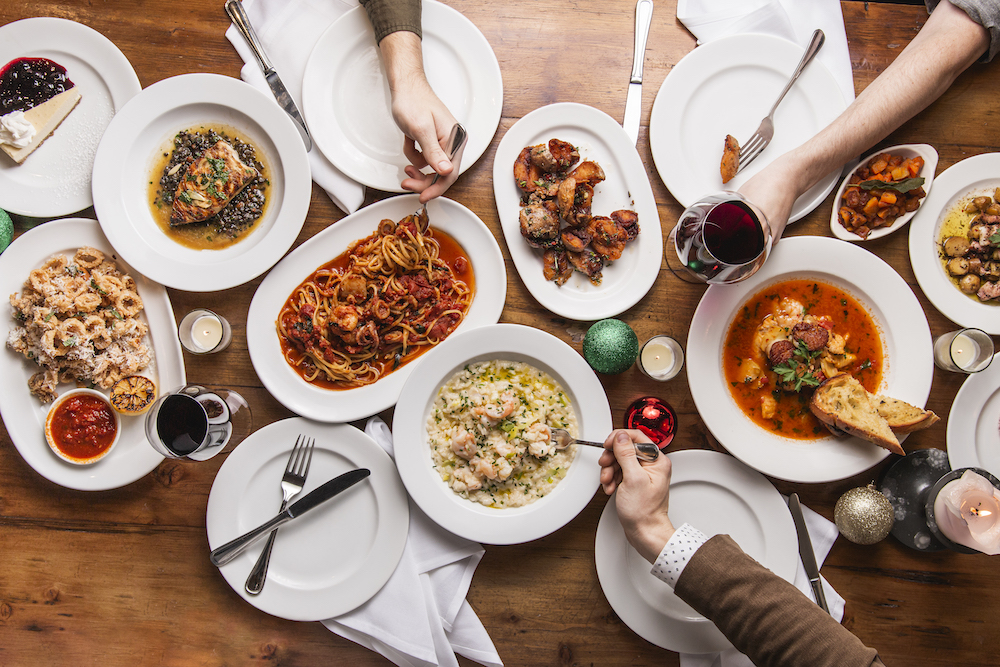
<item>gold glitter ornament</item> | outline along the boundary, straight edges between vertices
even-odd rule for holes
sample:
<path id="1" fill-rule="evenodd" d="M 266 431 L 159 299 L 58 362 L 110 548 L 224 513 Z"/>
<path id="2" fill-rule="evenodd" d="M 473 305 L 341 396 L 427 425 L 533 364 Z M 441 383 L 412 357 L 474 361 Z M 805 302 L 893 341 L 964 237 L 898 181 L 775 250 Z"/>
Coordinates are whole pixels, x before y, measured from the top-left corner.
<path id="1" fill-rule="evenodd" d="M 894 522 L 894 512 L 891 503 L 872 483 L 865 487 L 858 487 L 845 492 L 836 503 L 834 514 L 834 520 L 841 534 L 853 543 L 864 545 L 870 545 L 881 541 L 889 534 Z"/>

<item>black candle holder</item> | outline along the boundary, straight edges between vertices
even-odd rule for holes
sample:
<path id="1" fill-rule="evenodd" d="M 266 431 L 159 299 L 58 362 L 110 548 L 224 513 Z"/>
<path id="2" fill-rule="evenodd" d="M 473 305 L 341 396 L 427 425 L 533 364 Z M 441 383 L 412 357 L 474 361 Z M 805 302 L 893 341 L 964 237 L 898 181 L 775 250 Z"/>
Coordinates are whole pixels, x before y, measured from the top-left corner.
<path id="1" fill-rule="evenodd" d="M 925 508 L 929 492 L 936 482 L 951 471 L 947 453 L 938 449 L 920 449 L 912 452 L 898 460 L 885 471 L 879 484 L 879 489 L 889 500 L 893 507 L 895 520 L 890 534 L 909 548 L 924 552 L 935 552 L 950 548 L 941 541 L 928 526 Z"/>
<path id="2" fill-rule="evenodd" d="M 983 469 L 974 467 L 955 469 L 941 477 L 928 492 L 926 497 L 925 510 L 927 525 L 936 539 L 947 548 L 960 553 L 977 554 L 979 551 L 952 541 L 940 531 L 934 508 L 937 497 L 945 485 L 960 478 L 967 471 L 971 471 L 980 475 L 988 480 L 996 488 L 1000 488 L 1000 479 Z"/>

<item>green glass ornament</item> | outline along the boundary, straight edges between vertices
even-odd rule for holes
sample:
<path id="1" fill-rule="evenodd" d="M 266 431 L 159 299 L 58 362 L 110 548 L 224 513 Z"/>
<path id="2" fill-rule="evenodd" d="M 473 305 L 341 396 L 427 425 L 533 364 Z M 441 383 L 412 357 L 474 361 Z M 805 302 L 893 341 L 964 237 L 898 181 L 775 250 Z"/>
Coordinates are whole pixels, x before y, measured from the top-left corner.
<path id="1" fill-rule="evenodd" d="M 637 335 L 627 323 L 611 318 L 596 322 L 586 333 L 583 343 L 583 353 L 586 360 L 595 371 L 604 374 L 618 374 L 628 370 L 634 363 L 640 350 Z"/>
<path id="2" fill-rule="evenodd" d="M 8 213 L 0 208 L 0 252 L 2 252 L 10 245 L 13 240 L 13 223 Z"/>
<path id="3" fill-rule="evenodd" d="M 864 545 L 870 545 L 881 541 L 889 534 L 894 522 L 894 511 L 890 502 L 872 483 L 865 487 L 858 487 L 845 492 L 836 503 L 834 514 L 834 520 L 841 534 L 853 543 Z"/>

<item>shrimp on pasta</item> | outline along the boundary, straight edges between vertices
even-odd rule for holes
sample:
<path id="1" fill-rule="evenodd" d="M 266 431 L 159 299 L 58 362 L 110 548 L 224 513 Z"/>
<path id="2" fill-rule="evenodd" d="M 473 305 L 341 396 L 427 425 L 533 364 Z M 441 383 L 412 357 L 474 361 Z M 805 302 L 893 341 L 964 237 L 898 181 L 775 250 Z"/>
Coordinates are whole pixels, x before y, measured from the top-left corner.
<path id="1" fill-rule="evenodd" d="M 320 268 L 294 290 L 277 317 L 276 327 L 286 361 L 308 382 L 332 389 L 345 389 L 373 383 L 447 337 L 463 320 L 472 301 L 474 285 L 470 262 L 458 245 L 444 234 L 429 229 L 426 213 L 404 217 L 401 221 L 382 220 L 374 234 L 358 242 L 344 254 Z M 455 257 L 449 261 L 442 256 L 442 242 L 453 244 Z"/>

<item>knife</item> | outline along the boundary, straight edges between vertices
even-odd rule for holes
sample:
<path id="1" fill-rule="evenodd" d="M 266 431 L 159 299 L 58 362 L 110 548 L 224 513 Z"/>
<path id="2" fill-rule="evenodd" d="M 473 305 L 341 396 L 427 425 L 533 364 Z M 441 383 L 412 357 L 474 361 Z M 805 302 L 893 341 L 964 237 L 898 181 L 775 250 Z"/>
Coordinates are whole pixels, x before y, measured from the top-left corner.
<path id="1" fill-rule="evenodd" d="M 637 143 L 641 105 L 643 66 L 644 56 L 653 7 L 653 0 L 638 0 L 636 7 L 635 38 L 633 64 L 630 82 L 628 89 L 625 109 L 622 126 L 634 145 Z"/>
<path id="2" fill-rule="evenodd" d="M 799 554 L 817 604 L 826 612 L 830 612 L 822 586 L 819 570 L 807 528 L 803 516 L 798 495 L 794 493 L 789 496 L 788 505 L 794 522 L 798 538 Z"/>
<path id="3" fill-rule="evenodd" d="M 362 468 L 347 472 L 325 483 L 285 509 L 269 521 L 212 551 L 210 557 L 212 563 L 218 567 L 227 564 L 253 543 L 266 535 L 273 529 L 305 513 L 354 485 L 370 475 L 370 470 Z"/>
<path id="4" fill-rule="evenodd" d="M 258 61 L 267 82 L 279 105 L 294 121 L 305 144 L 308 153 L 312 148 L 312 139 L 304 120 L 297 107 L 269 60 L 252 26 L 240 0 L 227 0 L 225 8 L 233 23 L 244 37 Z"/>

